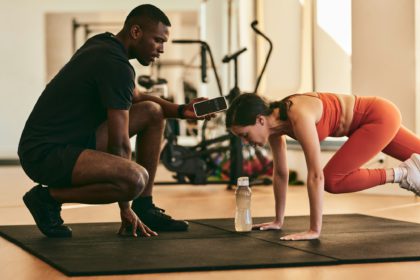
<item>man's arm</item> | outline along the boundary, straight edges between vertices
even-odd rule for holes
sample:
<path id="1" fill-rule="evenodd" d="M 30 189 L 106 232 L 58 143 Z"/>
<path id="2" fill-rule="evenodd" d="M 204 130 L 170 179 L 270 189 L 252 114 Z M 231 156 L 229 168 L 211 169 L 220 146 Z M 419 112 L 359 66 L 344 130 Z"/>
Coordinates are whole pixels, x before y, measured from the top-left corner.
<path id="1" fill-rule="evenodd" d="M 107 151 L 111 154 L 117 155 L 127 159 L 131 159 L 131 146 L 129 138 L 129 111 L 127 110 L 108 109 L 107 115 L 108 133 L 108 142 Z M 128 201 L 126 202 L 119 202 L 120 209 L 126 209 L 130 206 Z"/>
<path id="2" fill-rule="evenodd" d="M 108 133 L 108 144 L 107 149 L 109 153 L 129 159 L 131 159 L 131 147 L 129 137 L 129 111 L 127 110 L 108 109 L 107 115 Z"/>
<path id="3" fill-rule="evenodd" d="M 127 110 L 108 109 L 107 115 L 108 133 L 108 144 L 107 151 L 112 154 L 131 160 L 131 147 L 129 139 L 129 111 Z M 127 228 L 127 226 L 131 225 L 132 236 L 137 236 L 137 230 L 141 230 L 142 234 L 146 236 L 157 235 L 157 233 L 151 230 L 145 225 L 140 220 L 130 207 L 130 201 L 120 201 L 118 202 L 120 209 L 120 214 L 122 222 L 119 232 L 119 234 L 124 234 L 124 232 Z"/>
<path id="4" fill-rule="evenodd" d="M 193 104 L 197 102 L 206 100 L 208 98 L 196 98 L 192 100 L 189 104 L 178 105 L 158 97 L 140 92 L 136 87 L 133 95 L 133 103 L 141 102 L 146 101 L 151 101 L 156 103 L 160 105 L 162 109 L 165 118 L 175 118 L 198 119 L 200 120 L 205 119 L 210 119 L 216 116 L 215 114 L 211 114 L 204 117 L 197 117 L 195 113 L 193 108 Z"/>
<path id="5" fill-rule="evenodd" d="M 162 108 L 165 118 L 180 118 L 178 110 L 179 105 L 168 101 L 162 98 L 148 94 L 142 93 L 136 88 L 134 89 L 133 100 L 133 104 L 136 103 L 146 101 L 151 101 L 159 104 Z"/>

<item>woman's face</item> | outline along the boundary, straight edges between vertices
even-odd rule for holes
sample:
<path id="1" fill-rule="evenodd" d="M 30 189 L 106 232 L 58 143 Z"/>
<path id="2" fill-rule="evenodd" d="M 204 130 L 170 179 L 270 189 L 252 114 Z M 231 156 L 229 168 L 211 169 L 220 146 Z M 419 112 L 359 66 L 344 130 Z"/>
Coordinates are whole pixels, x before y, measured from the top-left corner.
<path id="1" fill-rule="evenodd" d="M 252 146 L 262 146 L 266 144 L 268 140 L 269 134 L 267 127 L 267 122 L 266 118 L 262 116 L 258 116 L 257 119 L 256 124 L 252 125 L 244 126 L 235 126 L 237 125 L 232 126 L 231 131 L 233 134 L 241 138 L 241 139 L 244 144 L 248 144 Z"/>

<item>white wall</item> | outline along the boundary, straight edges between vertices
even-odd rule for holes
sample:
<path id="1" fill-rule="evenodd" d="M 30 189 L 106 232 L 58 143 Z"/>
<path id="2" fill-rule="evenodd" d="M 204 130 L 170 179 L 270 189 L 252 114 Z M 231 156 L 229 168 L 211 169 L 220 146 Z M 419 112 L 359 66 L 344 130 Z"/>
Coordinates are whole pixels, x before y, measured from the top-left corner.
<path id="1" fill-rule="evenodd" d="M 411 130 L 415 131 L 418 118 L 416 111 L 420 111 L 420 106 L 416 104 L 416 74 L 416 66 L 415 51 L 416 43 L 415 31 L 417 27 L 415 21 L 415 0 L 401 0 L 397 1 L 389 0 L 353 0 L 352 4 L 353 20 L 352 26 L 353 30 L 352 81 L 353 93 L 360 95 L 373 95 L 387 98 L 397 105 L 401 112 L 403 124 Z M 373 193 L 413 195 L 408 192 L 400 189 L 396 184 L 386 184 L 386 185 L 365 191 Z M 399 164 L 397 160 L 386 156 L 383 167 L 393 167 Z M 416 130 L 419 136 L 420 131 Z"/>
<path id="2" fill-rule="evenodd" d="M 272 40 L 274 44 L 274 50 L 265 75 L 265 82 L 261 92 L 266 96 L 273 99 L 278 99 L 298 91 L 319 91 L 351 93 L 351 0 L 284 0 L 280 1 L 272 0 L 263 0 L 261 4 L 264 29 Z M 310 12 L 313 6 L 314 12 Z"/>
<path id="3" fill-rule="evenodd" d="M 302 7 L 299 0 L 263 0 L 260 5 L 262 18 L 261 20 L 262 24 L 261 28 L 273 42 L 273 51 L 264 76 L 265 81 L 259 92 L 271 99 L 280 99 L 285 96 L 295 92 L 300 87 L 301 53 Z M 259 46 L 266 50 L 266 43 L 262 39 Z M 265 51 L 258 55 L 264 60 Z"/>
<path id="4" fill-rule="evenodd" d="M 415 34 L 414 0 L 353 0 L 352 4 L 353 14 L 353 32 L 352 81 L 353 93 L 361 95 L 372 95 L 384 97 L 394 102 L 401 111 L 403 119 L 403 124 L 413 131 L 415 127 Z"/>
<path id="5" fill-rule="evenodd" d="M 29 3 L 29 1 L 3 1 L 0 11 L 0 33 L 3 38 L 0 48 L 0 100 L 0 133 L 1 137 L 0 146 L 0 157 L 5 158 L 16 158 L 17 143 L 25 121 L 37 97 L 43 89 L 45 68 L 44 51 L 43 23 L 42 12 L 38 5 Z"/>
<path id="6" fill-rule="evenodd" d="M 222 86 L 224 86 L 225 79 L 222 77 L 225 72 L 223 72 L 223 66 L 221 61 L 226 51 L 224 48 L 224 42 L 226 39 L 226 30 L 227 28 L 225 20 L 227 16 L 226 1 L 208 0 L 205 9 L 206 13 L 205 18 L 206 25 L 204 34 L 202 34 L 202 39 L 208 43 L 210 47 Z M 205 84 L 206 88 L 205 93 L 201 95 L 211 98 L 219 96 L 219 93 L 216 80 L 211 65 L 210 59 L 208 54 L 208 69 L 207 73 L 208 77 L 208 82 Z M 227 93 L 223 91 L 223 95 Z"/>
<path id="7" fill-rule="evenodd" d="M 415 118 L 415 124 L 417 135 L 420 135 L 420 0 L 415 0 L 415 51 L 416 79 L 415 77 L 416 83 L 416 100 L 415 105 L 416 103 Z"/>
<path id="8" fill-rule="evenodd" d="M 168 1 L 164 0 L 148 1 L 139 1 L 127 0 L 123 1 L 105 0 L 74 0 L 70 1 L 60 0 L 44 0 L 40 1 L 22 0 L 14 1 L 2 1 L 0 12 L 0 33 L 3 39 L 0 45 L 0 97 L 2 101 L 0 105 L 0 158 L 17 158 L 16 152 L 18 143 L 24 124 L 38 97 L 44 88 L 47 79 L 46 74 L 45 33 L 45 14 L 52 12 L 92 12 L 121 11 L 127 13 L 136 6 L 143 3 L 153 3 L 165 11 L 199 10 L 200 0 L 186 0 Z"/>
<path id="9" fill-rule="evenodd" d="M 315 0 L 314 21 L 314 91 L 327 92 L 333 92 L 351 94 L 351 56 L 352 52 L 351 9 L 351 0 Z"/>

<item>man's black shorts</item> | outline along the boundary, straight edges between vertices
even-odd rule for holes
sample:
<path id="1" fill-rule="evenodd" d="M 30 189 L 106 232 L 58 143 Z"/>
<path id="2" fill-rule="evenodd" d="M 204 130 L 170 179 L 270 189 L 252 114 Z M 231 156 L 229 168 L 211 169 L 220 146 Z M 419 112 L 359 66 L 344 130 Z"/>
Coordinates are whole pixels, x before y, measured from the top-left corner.
<path id="1" fill-rule="evenodd" d="M 34 182 L 55 188 L 72 187 L 72 173 L 77 160 L 80 154 L 86 149 L 96 149 L 96 139 L 95 135 L 92 135 L 85 145 L 57 144 L 47 144 L 41 145 L 36 148 L 29 151 L 24 151 L 24 149 L 19 149 L 19 154 L 21 165 L 25 172 Z"/>
<path id="2" fill-rule="evenodd" d="M 49 186 L 50 187 L 68 187 L 72 186 L 72 171 L 79 156 L 86 147 L 80 147 L 69 145 L 54 145 L 49 147 L 48 152 L 40 159 L 32 159 L 31 152 L 21 155 L 20 160 L 22 167 L 26 173 L 34 182 Z"/>

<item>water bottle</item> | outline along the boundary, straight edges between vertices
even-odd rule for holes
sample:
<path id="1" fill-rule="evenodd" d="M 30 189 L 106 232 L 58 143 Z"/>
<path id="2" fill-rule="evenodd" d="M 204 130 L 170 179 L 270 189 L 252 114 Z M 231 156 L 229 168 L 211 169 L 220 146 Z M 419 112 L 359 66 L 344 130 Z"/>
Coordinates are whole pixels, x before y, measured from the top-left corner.
<path id="1" fill-rule="evenodd" d="M 235 230 L 238 232 L 248 232 L 252 230 L 252 226 L 251 205 L 251 190 L 249 186 L 249 177 L 239 177 L 237 181 L 237 188 L 235 193 L 236 199 L 236 203 L 235 226 Z"/>

